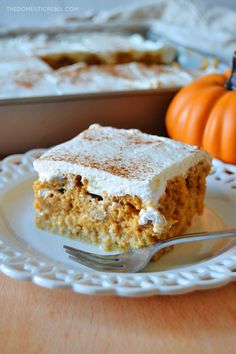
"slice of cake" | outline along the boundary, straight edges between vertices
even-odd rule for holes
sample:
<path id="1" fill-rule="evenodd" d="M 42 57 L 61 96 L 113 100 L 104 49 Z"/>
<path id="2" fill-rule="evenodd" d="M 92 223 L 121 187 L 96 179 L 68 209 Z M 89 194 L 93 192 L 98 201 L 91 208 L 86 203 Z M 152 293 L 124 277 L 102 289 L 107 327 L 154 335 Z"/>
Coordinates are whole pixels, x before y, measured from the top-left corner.
<path id="1" fill-rule="evenodd" d="M 197 213 L 202 214 L 204 206 L 205 180 L 209 172 L 211 164 L 211 158 L 207 152 L 201 149 L 165 138 L 146 134 L 134 129 L 128 130 L 93 125 L 70 141 L 51 149 L 34 162 L 34 168 L 39 174 L 39 179 L 34 184 L 36 216 L 36 223 L 39 228 L 94 244 L 99 244 L 104 250 L 138 248 L 155 243 L 159 239 L 163 239 L 179 234 L 190 225 L 193 216 Z"/>

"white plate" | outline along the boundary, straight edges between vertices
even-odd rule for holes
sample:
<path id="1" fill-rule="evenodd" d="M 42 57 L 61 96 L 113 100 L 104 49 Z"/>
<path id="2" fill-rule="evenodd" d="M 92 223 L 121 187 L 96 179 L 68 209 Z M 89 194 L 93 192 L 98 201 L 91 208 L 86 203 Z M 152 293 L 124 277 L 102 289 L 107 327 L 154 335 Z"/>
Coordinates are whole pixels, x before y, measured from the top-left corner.
<path id="1" fill-rule="evenodd" d="M 95 250 L 100 252 L 96 247 L 54 235 L 36 228 L 34 224 L 33 196 L 32 183 L 36 176 L 32 166 L 32 161 L 44 151 L 43 149 L 30 151 L 23 155 L 16 155 L 8 157 L 0 163 L 0 270 L 5 274 L 15 279 L 30 280 L 38 285 L 50 288 L 69 288 L 76 292 L 88 294 L 113 294 L 123 296 L 145 296 L 157 294 L 177 294 L 189 292 L 198 289 L 212 288 L 226 284 L 236 278 L 236 246 L 233 245 L 233 241 L 225 240 L 198 242 L 192 244 L 176 246 L 174 250 L 163 256 L 158 262 L 150 264 L 143 272 L 135 274 L 124 274 L 102 273 L 88 270 L 80 265 L 69 260 L 63 251 L 63 244 L 71 245 L 86 250 Z M 203 216 L 195 218 L 192 226 L 188 231 L 214 230 L 229 227 L 236 227 L 236 167 L 214 160 L 211 174 L 208 178 L 208 185 L 205 212 Z"/>

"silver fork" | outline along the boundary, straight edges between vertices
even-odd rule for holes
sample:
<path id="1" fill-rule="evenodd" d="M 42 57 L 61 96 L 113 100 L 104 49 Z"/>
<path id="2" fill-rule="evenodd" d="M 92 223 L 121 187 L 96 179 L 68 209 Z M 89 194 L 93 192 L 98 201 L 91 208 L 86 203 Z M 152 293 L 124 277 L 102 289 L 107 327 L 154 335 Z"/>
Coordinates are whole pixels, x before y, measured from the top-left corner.
<path id="1" fill-rule="evenodd" d="M 87 267 L 99 271 L 120 272 L 137 272 L 146 267 L 155 253 L 168 246 L 184 243 L 216 239 L 229 238 L 236 237 L 236 229 L 230 229 L 217 232 L 207 232 L 186 234 L 159 241 L 153 245 L 139 249 L 133 249 L 129 251 L 110 255 L 104 255 L 86 252 L 75 248 L 64 245 L 65 252 L 68 254 L 70 259 Z"/>

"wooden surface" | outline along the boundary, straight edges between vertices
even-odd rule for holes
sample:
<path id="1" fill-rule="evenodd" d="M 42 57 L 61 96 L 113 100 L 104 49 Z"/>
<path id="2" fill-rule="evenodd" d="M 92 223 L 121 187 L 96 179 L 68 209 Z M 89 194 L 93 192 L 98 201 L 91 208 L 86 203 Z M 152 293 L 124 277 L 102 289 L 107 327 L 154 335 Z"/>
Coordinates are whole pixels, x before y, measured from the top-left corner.
<path id="1" fill-rule="evenodd" d="M 217 289 L 184 295 L 165 297 L 158 296 L 139 299 L 111 297 L 97 297 L 75 294 L 69 291 L 44 289 L 30 283 L 11 280 L 0 273 L 0 354 L 26 354 L 30 353 L 41 354 L 77 354 L 125 354 L 153 353 L 188 354 L 194 353 L 209 354 L 231 354 L 236 353 L 236 283 Z"/>

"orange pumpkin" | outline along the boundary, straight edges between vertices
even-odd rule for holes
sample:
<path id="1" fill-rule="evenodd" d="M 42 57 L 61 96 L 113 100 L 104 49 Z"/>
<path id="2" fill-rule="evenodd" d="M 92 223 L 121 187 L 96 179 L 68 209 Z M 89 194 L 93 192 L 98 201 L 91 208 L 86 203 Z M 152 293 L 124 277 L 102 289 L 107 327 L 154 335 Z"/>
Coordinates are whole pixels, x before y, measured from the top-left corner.
<path id="1" fill-rule="evenodd" d="M 197 79 L 179 91 L 172 101 L 168 109 L 166 117 L 166 124 L 168 133 L 171 138 L 187 143 L 200 146 L 207 150 L 211 155 L 228 163 L 236 164 L 236 51 L 233 58 L 233 68 L 231 74 L 227 71 L 222 74 L 215 73 L 204 76 Z"/>

